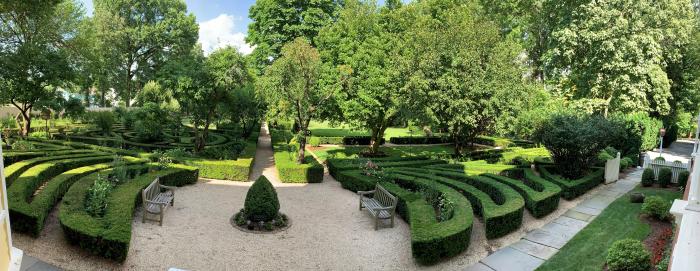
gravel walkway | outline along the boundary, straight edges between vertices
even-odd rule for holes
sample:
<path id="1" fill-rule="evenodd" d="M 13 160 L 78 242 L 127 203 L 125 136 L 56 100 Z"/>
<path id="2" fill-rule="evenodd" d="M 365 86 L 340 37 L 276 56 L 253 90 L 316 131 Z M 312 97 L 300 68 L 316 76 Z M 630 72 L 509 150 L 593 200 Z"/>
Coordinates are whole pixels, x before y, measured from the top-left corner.
<path id="1" fill-rule="evenodd" d="M 458 256 L 431 267 L 419 267 L 411 256 L 409 227 L 403 220 L 398 219 L 394 228 L 383 228 L 375 232 L 371 216 L 358 210 L 357 195 L 344 189 L 328 173 L 321 184 L 281 184 L 277 176 L 267 126 L 262 126 L 251 180 L 265 174 L 277 189 L 282 211 L 290 217 L 293 225 L 285 231 L 274 234 L 249 234 L 234 228 L 229 224 L 230 217 L 241 208 L 250 183 L 215 180 L 201 180 L 197 184 L 180 188 L 176 191 L 177 199 L 174 208 L 168 209 L 162 228 L 154 222 L 142 224 L 139 219 L 134 219 L 132 241 L 128 258 L 122 265 L 89 254 L 66 243 L 54 211 L 49 218 L 46 228 L 37 240 L 19 233 L 13 236 L 15 245 L 30 255 L 67 270 L 165 270 L 171 267 L 196 270 L 463 270 L 493 252 L 517 241 L 528 232 L 538 228 L 553 220 L 588 197 L 583 196 L 574 201 L 562 201 L 558 210 L 543 219 L 534 219 L 526 212 L 523 225 L 519 230 L 499 239 L 486 241 L 482 224 L 476 219 L 469 250 Z M 140 218 L 140 210 L 135 216 Z"/>

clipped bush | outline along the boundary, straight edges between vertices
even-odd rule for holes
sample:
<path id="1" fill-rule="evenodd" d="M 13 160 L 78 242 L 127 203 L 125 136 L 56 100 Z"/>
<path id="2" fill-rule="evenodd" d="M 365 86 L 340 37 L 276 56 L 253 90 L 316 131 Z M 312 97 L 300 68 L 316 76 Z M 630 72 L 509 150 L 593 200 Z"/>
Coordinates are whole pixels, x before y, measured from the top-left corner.
<path id="1" fill-rule="evenodd" d="M 448 137 L 426 136 L 420 136 L 418 137 L 393 137 L 389 139 L 391 143 L 400 145 L 403 144 L 436 144 L 451 143 L 453 140 Z"/>
<path id="2" fill-rule="evenodd" d="M 100 217 L 104 215 L 104 212 L 107 207 L 107 198 L 109 194 L 113 188 L 113 184 L 106 178 L 102 175 L 98 175 L 94 183 L 90 189 L 88 189 L 87 196 L 85 200 L 85 211 L 89 214 L 94 217 Z"/>
<path id="3" fill-rule="evenodd" d="M 672 173 L 671 169 L 667 168 L 661 168 L 659 171 L 658 177 L 658 181 L 661 187 L 667 187 L 671 182 L 672 177 Z"/>
<path id="4" fill-rule="evenodd" d="M 244 210 L 248 219 L 254 222 L 263 221 L 270 221 L 274 219 L 279 212 L 280 204 L 275 189 L 266 177 L 260 176 L 253 184 L 247 192 L 244 205 Z"/>
<path id="5" fill-rule="evenodd" d="M 681 171 L 678 176 L 678 186 L 683 188 L 686 186 L 688 179 L 690 175 L 690 172 L 686 170 L 682 171 Z"/>
<path id="6" fill-rule="evenodd" d="M 35 147 L 33 143 L 29 141 L 21 140 L 19 141 L 14 141 L 16 142 L 12 143 L 11 148 L 13 151 L 29 151 L 35 149 Z"/>
<path id="7" fill-rule="evenodd" d="M 642 207 L 642 213 L 650 216 L 660 220 L 666 220 L 669 216 L 669 211 L 671 207 L 669 202 L 658 196 L 651 196 L 645 198 Z"/>
<path id="8" fill-rule="evenodd" d="M 641 181 L 642 186 L 648 187 L 653 185 L 655 178 L 653 170 L 650 168 L 645 168 L 642 174 Z"/>
<path id="9" fill-rule="evenodd" d="M 604 169 L 601 168 L 593 170 L 586 175 L 578 179 L 570 179 L 556 174 L 560 170 L 556 167 L 552 166 L 540 166 L 539 169 L 542 177 L 558 185 L 562 188 L 562 197 L 568 200 L 570 200 L 584 194 L 588 191 L 604 181 Z"/>
<path id="10" fill-rule="evenodd" d="M 646 271 L 650 269 L 651 265 L 651 256 L 644 246 L 642 242 L 632 239 L 623 239 L 615 242 L 608 250 L 608 254 L 606 258 L 607 267 L 609 271 Z"/>

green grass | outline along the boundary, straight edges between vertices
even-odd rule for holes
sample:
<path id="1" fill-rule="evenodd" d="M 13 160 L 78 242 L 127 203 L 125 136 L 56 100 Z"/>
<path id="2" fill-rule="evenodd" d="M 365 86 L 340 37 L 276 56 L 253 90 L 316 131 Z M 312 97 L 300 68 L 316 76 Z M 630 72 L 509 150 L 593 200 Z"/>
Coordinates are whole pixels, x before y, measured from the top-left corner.
<path id="1" fill-rule="evenodd" d="M 328 122 L 318 122 L 312 121 L 309 125 L 309 129 L 313 136 L 326 137 L 362 136 L 368 136 L 370 135 L 369 131 L 357 130 L 346 124 L 341 124 L 333 125 Z M 424 136 L 425 134 L 420 130 L 411 132 L 408 128 L 396 127 L 389 127 L 385 132 L 384 138 L 388 141 L 392 137 L 415 136 Z"/>
<path id="2" fill-rule="evenodd" d="M 380 147 L 380 151 L 384 152 L 391 157 L 426 156 L 446 156 L 455 152 L 451 145 L 437 145 L 435 146 L 406 146 L 388 147 L 384 146 Z M 358 154 L 367 147 L 329 147 L 327 148 L 319 149 L 313 151 L 316 156 L 318 156 L 321 161 L 325 161 L 328 157 L 341 158 L 348 158 L 357 157 Z"/>
<path id="3" fill-rule="evenodd" d="M 641 204 L 629 203 L 629 197 L 626 195 L 619 198 L 610 205 L 594 220 L 571 240 L 556 254 L 536 270 L 542 271 L 555 270 L 601 270 L 604 264 L 608 249 L 615 241 L 627 238 L 642 240 L 650 233 L 650 226 L 639 219 Z M 680 192 L 648 188 L 637 188 L 630 192 L 642 192 L 648 197 L 654 195 L 660 196 L 669 201 L 680 197 Z"/>

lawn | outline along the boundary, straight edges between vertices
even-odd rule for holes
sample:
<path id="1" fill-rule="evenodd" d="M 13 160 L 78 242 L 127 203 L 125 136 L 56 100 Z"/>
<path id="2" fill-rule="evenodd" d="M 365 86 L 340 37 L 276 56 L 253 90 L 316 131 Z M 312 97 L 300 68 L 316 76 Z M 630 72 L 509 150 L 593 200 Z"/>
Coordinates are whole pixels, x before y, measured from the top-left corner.
<path id="1" fill-rule="evenodd" d="M 643 241 L 650 232 L 650 226 L 638 218 L 641 210 L 641 204 L 629 203 L 629 197 L 625 195 L 617 199 L 586 227 L 571 240 L 556 254 L 536 270 L 542 271 L 551 270 L 601 270 L 604 264 L 608 248 L 617 240 L 628 238 L 638 239 Z M 669 201 L 681 197 L 680 192 L 650 188 L 643 188 L 639 187 L 629 192 L 642 192 L 647 196 L 658 195 Z"/>
<path id="2" fill-rule="evenodd" d="M 368 136 L 370 135 L 369 131 L 356 130 L 346 124 L 333 125 L 328 122 L 318 122 L 312 121 L 309 125 L 309 129 L 313 136 L 326 137 L 362 136 Z M 421 130 L 416 131 L 412 131 L 408 128 L 396 127 L 389 127 L 385 132 L 384 138 L 388 140 L 392 137 L 419 136 L 424 136 L 424 134 Z"/>

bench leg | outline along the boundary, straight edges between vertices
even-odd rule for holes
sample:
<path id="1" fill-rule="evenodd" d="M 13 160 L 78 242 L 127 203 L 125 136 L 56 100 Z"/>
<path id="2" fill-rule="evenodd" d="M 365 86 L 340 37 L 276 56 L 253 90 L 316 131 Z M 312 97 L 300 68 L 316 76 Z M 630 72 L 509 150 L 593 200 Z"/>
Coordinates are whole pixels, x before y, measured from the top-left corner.
<path id="1" fill-rule="evenodd" d="M 142 218 L 142 223 L 145 223 L 147 212 L 144 210 Z"/>
<path id="2" fill-rule="evenodd" d="M 163 213 L 165 212 L 161 211 L 160 216 L 159 226 L 162 226 L 163 222 Z"/>
<path id="3" fill-rule="evenodd" d="M 378 230 L 379 218 L 377 217 L 375 217 L 375 231 Z"/>
<path id="4" fill-rule="evenodd" d="M 359 210 L 361 211 L 363 207 L 362 204 L 362 198 L 360 195 L 359 204 Z"/>
<path id="5" fill-rule="evenodd" d="M 394 225 L 394 215 L 392 215 L 391 218 L 391 226 L 393 229 Z"/>

